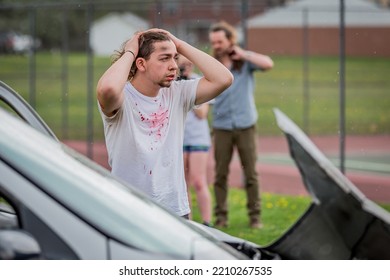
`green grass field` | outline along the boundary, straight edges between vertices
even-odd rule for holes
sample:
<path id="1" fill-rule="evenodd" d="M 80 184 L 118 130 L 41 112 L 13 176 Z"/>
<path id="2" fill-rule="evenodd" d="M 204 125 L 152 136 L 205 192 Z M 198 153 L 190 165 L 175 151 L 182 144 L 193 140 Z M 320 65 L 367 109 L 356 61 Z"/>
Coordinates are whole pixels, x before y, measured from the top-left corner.
<path id="1" fill-rule="evenodd" d="M 339 128 L 339 66 L 338 57 L 311 57 L 308 64 L 309 74 L 308 98 L 304 99 L 303 62 L 302 57 L 273 57 L 275 64 L 274 70 L 264 73 L 256 72 L 256 92 L 255 99 L 259 114 L 258 125 L 258 133 L 264 135 L 280 135 L 271 108 L 278 107 L 308 133 L 312 135 L 327 134 L 338 134 Z M 110 64 L 110 57 L 95 57 L 93 61 L 93 85 L 92 100 L 88 100 L 87 66 L 87 57 L 83 54 L 73 53 L 67 58 L 68 68 L 68 85 L 63 84 L 64 78 L 62 70 L 62 57 L 60 53 L 38 53 L 36 57 L 36 94 L 35 101 L 37 110 L 61 140 L 66 133 L 70 139 L 85 139 L 87 128 L 87 103 L 91 102 L 94 114 L 93 121 L 94 139 L 99 140 L 103 139 L 102 124 L 97 109 L 94 89 L 100 76 Z M 346 58 L 346 134 L 390 134 L 390 80 L 387 75 L 390 71 L 390 58 Z M 30 101 L 29 88 L 29 56 L 0 55 L 0 79 L 12 87 Z M 304 116 L 304 106 L 307 106 L 307 116 Z M 61 117 L 65 114 L 69 115 L 66 121 Z M 69 104 L 66 110 L 64 104 Z"/>

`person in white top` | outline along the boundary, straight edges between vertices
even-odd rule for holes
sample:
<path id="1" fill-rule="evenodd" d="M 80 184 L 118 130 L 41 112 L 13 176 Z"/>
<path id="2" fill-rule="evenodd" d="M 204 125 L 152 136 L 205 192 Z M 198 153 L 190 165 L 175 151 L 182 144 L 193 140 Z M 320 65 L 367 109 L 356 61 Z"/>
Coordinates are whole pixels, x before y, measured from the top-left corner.
<path id="1" fill-rule="evenodd" d="M 209 150 L 211 145 L 211 139 L 209 126 L 207 117 L 209 108 L 209 103 L 204 103 L 194 108 L 188 113 L 185 125 L 183 146 L 184 158 L 184 163 L 185 177 L 187 184 L 187 189 L 189 196 L 190 208 L 191 206 L 191 198 L 189 189 L 192 185 L 196 191 L 197 202 L 203 224 L 211 226 L 211 214 L 212 210 L 211 197 L 207 180 L 207 167 L 209 154 Z M 179 58 L 178 63 L 180 71 L 180 75 L 179 79 L 185 80 L 198 78 L 200 76 L 194 72 L 193 63 L 185 57 L 181 55 Z"/>
<path id="2" fill-rule="evenodd" d="M 143 32 L 138 32 L 130 39 L 125 42 L 115 57 L 112 64 L 99 79 L 97 86 L 97 96 L 99 108 L 103 121 L 105 137 L 109 158 L 109 162 L 113 174 L 146 194 L 166 208 L 176 214 L 187 218 L 190 212 L 183 165 L 183 143 L 184 125 L 187 113 L 195 106 L 210 101 L 232 84 L 233 77 L 229 70 L 214 58 L 202 51 L 179 39 L 166 30 L 154 28 Z M 178 70 L 177 59 L 180 54 L 187 56 L 200 70 L 204 76 L 198 79 L 177 81 Z"/>

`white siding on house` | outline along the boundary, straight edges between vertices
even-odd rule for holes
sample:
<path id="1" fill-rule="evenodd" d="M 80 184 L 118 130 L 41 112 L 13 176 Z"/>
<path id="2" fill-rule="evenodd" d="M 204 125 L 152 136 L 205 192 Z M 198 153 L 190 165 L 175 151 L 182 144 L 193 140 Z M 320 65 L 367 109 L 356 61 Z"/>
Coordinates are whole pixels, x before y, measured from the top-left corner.
<path id="1" fill-rule="evenodd" d="M 91 47 L 95 55 L 108 56 L 113 54 L 115 50 L 118 50 L 123 42 L 132 37 L 135 32 L 141 30 L 145 30 L 149 28 L 149 25 L 147 21 L 133 14 L 129 13 L 125 13 L 121 14 L 117 13 L 111 13 L 106 16 L 94 22 L 91 28 L 90 41 Z"/>
<path id="2" fill-rule="evenodd" d="M 248 28 L 269 27 L 302 27 L 304 23 L 303 11 L 307 8 L 308 14 L 307 23 L 312 27 L 333 27 L 339 25 L 340 17 L 339 12 L 340 4 L 340 0 L 299 0 L 290 3 L 283 7 L 274 8 L 258 16 L 253 17 L 248 20 Z M 382 7 L 382 8 L 366 0 L 345 0 L 345 25 L 353 27 L 383 27 L 390 26 L 390 11 Z"/>

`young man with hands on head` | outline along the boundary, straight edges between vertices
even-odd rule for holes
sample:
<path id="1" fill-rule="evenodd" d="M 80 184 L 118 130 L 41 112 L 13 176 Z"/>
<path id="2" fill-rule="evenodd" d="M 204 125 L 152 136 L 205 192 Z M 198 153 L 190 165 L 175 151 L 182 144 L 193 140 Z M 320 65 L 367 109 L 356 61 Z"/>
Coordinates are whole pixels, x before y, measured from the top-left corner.
<path id="1" fill-rule="evenodd" d="M 183 166 L 183 141 L 184 125 L 187 113 L 195 106 L 211 100 L 231 85 L 233 77 L 229 70 L 217 60 L 176 37 L 167 31 L 160 29 L 151 29 L 144 32 L 138 32 L 132 38 L 125 42 L 115 58 L 112 64 L 100 78 L 97 87 L 97 97 L 100 111 L 103 121 L 106 144 L 112 173 L 116 176 L 132 185 L 177 215 L 187 218 L 190 212 Z M 190 80 L 183 80 L 177 81 L 178 70 L 177 59 L 180 53 L 193 62 L 203 74 L 201 78 Z"/>

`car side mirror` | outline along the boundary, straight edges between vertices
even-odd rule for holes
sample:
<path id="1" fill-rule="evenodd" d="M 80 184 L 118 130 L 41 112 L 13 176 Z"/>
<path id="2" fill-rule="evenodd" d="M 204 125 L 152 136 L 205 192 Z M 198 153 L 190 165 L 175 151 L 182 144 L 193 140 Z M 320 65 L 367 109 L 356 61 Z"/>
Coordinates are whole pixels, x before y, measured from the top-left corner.
<path id="1" fill-rule="evenodd" d="M 41 249 L 37 241 L 32 235 L 27 232 L 20 230 L 8 229 L 0 230 L 0 260 L 20 260 L 41 259 Z"/>

